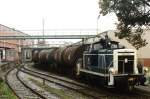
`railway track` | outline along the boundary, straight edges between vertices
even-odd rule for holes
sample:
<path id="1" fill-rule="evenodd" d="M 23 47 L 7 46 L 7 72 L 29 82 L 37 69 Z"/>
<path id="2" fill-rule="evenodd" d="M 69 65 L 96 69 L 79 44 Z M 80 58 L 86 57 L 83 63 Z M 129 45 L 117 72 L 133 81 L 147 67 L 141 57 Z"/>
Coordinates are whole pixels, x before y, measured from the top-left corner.
<path id="1" fill-rule="evenodd" d="M 23 82 L 19 77 L 18 74 L 19 73 L 18 69 L 13 69 L 11 70 L 7 73 L 5 77 L 6 77 L 5 80 L 6 78 L 6 82 L 8 85 L 19 99 L 47 99 L 41 95 L 33 89 L 29 87 L 29 86 L 24 83 Z"/>
<path id="2" fill-rule="evenodd" d="M 137 94 L 148 97 L 147 99 L 150 99 L 150 92 L 143 90 L 141 90 L 137 88 L 135 88 L 134 93 Z"/>
<path id="3" fill-rule="evenodd" d="M 107 97 L 111 97 L 111 94 L 108 94 L 94 91 L 94 90 L 86 85 L 73 81 L 74 80 L 65 79 L 61 77 L 55 75 L 45 74 L 47 73 L 38 72 L 34 70 L 29 69 L 29 68 L 24 67 L 20 70 L 23 72 L 36 77 L 39 78 L 43 79 L 48 82 L 57 84 L 58 85 L 64 87 L 68 89 L 82 94 L 88 97 L 90 97 L 90 99 L 106 99 Z"/>
<path id="4" fill-rule="evenodd" d="M 24 81 L 19 77 L 19 73 L 22 72 L 26 73 L 32 76 L 43 79 L 46 81 L 57 84 L 61 86 L 77 92 L 89 97 L 91 99 L 111 99 L 111 97 L 115 97 L 119 99 L 121 97 L 113 94 L 115 93 L 113 91 L 112 94 L 108 94 L 104 93 L 102 94 L 92 91 L 94 89 L 92 89 L 87 86 L 86 85 L 75 82 L 74 82 L 71 80 L 67 80 L 60 77 L 58 77 L 55 75 L 51 75 L 41 72 L 37 71 L 33 71 L 33 67 L 32 69 L 28 67 L 24 67 L 20 69 L 14 69 L 8 72 L 6 76 L 6 81 L 10 88 L 11 88 L 18 98 L 23 99 L 52 99 L 50 98 L 45 97 L 38 92 L 33 89 L 24 83 Z M 134 99 L 149 99 L 150 97 L 149 93 L 142 92 L 138 90 L 136 90 L 132 93 L 134 94 L 128 94 L 128 96 L 124 97 L 124 94 L 119 94 L 123 96 L 123 98 L 127 98 L 132 97 Z"/>
<path id="5" fill-rule="evenodd" d="M 91 92 L 90 95 L 87 91 L 86 94 L 86 95 L 88 94 L 90 98 L 90 96 L 97 99 L 100 98 L 104 98 L 105 96 L 105 99 L 107 98 L 109 99 L 109 98 L 111 99 L 111 97 L 118 97 L 127 98 L 131 98 L 129 97 L 144 99 L 142 98 L 149 99 L 150 97 L 149 93 L 150 95 L 150 93 L 142 91 L 136 89 L 131 93 L 126 93 L 118 91 L 112 89 L 110 92 L 110 90 L 106 92 L 105 90 L 103 94 L 99 94 L 99 91 L 96 91 L 96 94 L 95 92 Z M 80 87 L 83 87 L 88 90 L 93 91 L 91 90 L 94 90 L 89 87 L 83 84 L 76 82 L 77 81 L 67 80 L 65 79 L 56 75 L 51 75 L 48 73 L 44 73 L 36 70 L 32 70 L 34 69 L 27 66 L 23 66 L 23 68 L 25 71 L 26 72 L 30 73 L 31 75 L 33 74 L 35 76 L 39 75 L 41 78 L 45 78 L 46 81 L 48 81 L 50 80 L 46 78 L 53 78 L 52 82 L 53 80 L 53 82 L 57 84 L 57 83 L 61 85 L 63 81 L 68 83 L 72 83 L 70 84 L 78 86 Z M 86 93 L 84 92 L 80 92 L 84 94 Z M 57 79 L 58 80 L 55 80 L 53 79 Z M 77 89 L 72 89 L 75 90 Z M 58 83 L 59 82 L 61 83 Z M 93 96 L 94 94 L 94 97 Z"/>

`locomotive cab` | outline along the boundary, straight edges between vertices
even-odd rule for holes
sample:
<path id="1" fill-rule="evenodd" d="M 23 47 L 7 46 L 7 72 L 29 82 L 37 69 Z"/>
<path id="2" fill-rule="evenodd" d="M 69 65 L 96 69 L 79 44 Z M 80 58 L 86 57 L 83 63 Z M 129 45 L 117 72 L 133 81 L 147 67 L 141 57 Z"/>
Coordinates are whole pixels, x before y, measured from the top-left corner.
<path id="1" fill-rule="evenodd" d="M 118 42 L 109 40 L 110 39 L 101 39 L 101 40 L 95 43 L 91 44 L 90 48 L 86 51 L 84 52 L 83 57 L 83 64 L 82 69 L 80 66 L 80 72 L 88 73 L 89 74 L 98 76 L 102 79 L 101 81 L 107 86 L 115 86 L 113 87 L 120 86 L 127 86 L 130 91 L 137 82 L 138 84 L 139 79 L 143 74 L 138 73 L 137 63 L 137 59 L 136 50 L 132 49 L 125 49 L 125 47 L 120 45 Z"/>

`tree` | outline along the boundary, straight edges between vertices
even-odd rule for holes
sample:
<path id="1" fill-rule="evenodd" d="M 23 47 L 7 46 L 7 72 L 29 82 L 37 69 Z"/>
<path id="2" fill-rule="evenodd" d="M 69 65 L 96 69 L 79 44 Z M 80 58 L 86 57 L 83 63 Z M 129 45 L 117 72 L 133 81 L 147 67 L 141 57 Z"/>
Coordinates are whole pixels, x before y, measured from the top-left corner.
<path id="1" fill-rule="evenodd" d="M 99 0 L 100 14 L 105 15 L 107 15 L 109 13 L 115 13 L 118 19 L 119 23 L 117 25 L 118 32 L 115 33 L 115 34 L 119 39 L 123 39 L 124 38 L 136 48 L 137 50 L 142 47 L 147 45 L 148 44 L 144 38 L 143 40 L 143 36 L 144 34 L 143 29 L 145 29 L 150 26 L 150 0 Z"/>

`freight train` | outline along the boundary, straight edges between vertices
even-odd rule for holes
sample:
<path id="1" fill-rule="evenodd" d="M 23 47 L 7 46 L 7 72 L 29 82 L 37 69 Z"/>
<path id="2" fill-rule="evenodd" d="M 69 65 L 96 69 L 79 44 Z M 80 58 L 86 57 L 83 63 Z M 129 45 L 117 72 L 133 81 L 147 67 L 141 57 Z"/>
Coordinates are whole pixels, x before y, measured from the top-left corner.
<path id="1" fill-rule="evenodd" d="M 108 86 L 115 86 L 113 87 L 119 86 L 123 86 L 129 89 L 130 90 L 138 83 L 139 83 L 141 78 L 143 77 L 143 73 L 138 71 L 137 62 L 137 55 L 136 50 L 132 49 L 127 49 L 119 44 L 118 42 L 108 39 L 108 37 L 105 37 L 96 42 L 89 44 L 83 44 L 66 46 L 66 47 L 51 48 L 48 50 L 34 50 L 33 53 L 33 57 L 32 61 L 38 64 L 42 64 L 44 66 L 49 66 L 52 70 L 57 71 L 60 73 L 66 73 L 72 75 L 76 77 L 80 76 L 83 73 L 88 75 L 92 75 L 99 78 L 103 85 Z"/>

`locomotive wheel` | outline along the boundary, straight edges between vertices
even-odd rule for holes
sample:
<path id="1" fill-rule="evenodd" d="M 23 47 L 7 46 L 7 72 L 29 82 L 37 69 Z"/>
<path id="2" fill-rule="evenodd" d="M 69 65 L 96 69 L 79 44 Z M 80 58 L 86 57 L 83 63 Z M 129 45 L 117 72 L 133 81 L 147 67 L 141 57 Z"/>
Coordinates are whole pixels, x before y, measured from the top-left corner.
<path id="1" fill-rule="evenodd" d="M 131 92 L 133 90 L 134 86 L 132 85 L 128 85 L 128 91 Z"/>
<path id="2" fill-rule="evenodd" d="M 134 89 L 134 85 L 132 81 L 130 82 L 128 82 L 127 87 L 129 89 L 126 89 L 130 92 Z"/>

